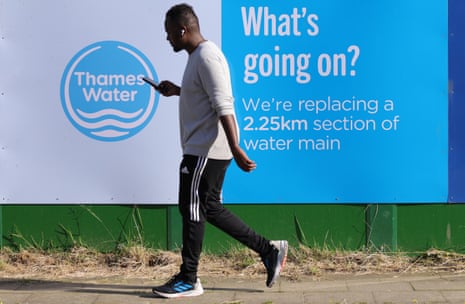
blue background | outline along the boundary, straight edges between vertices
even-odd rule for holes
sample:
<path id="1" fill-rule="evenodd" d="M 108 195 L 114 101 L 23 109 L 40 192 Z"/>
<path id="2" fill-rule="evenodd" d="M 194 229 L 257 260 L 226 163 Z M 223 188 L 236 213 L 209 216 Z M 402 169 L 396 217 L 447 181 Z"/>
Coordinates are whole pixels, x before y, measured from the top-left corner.
<path id="1" fill-rule="evenodd" d="M 224 193 L 225 203 L 378 203 L 443 202 L 448 200 L 448 56 L 447 41 L 448 11 L 447 1 L 426 2 L 417 0 L 372 2 L 368 1 L 315 1 L 311 2 L 293 1 L 231 1 L 222 2 L 222 47 L 230 63 L 239 124 L 241 129 L 241 143 L 244 148 L 244 141 L 271 137 L 297 140 L 301 138 L 340 138 L 342 147 L 340 151 L 300 151 L 293 149 L 286 151 L 246 151 L 257 163 L 257 171 L 247 175 L 235 167 L 228 172 Z M 400 117 L 399 129 L 394 132 L 373 132 L 301 131 L 273 132 L 243 131 L 246 116 L 260 117 L 282 115 L 292 119 L 336 119 L 351 115 L 359 119 L 375 119 L 379 123 L 396 115 Z M 327 98 L 378 98 L 381 106 L 384 99 L 393 99 L 395 110 L 374 115 L 359 112 L 314 114 L 298 112 L 246 112 L 242 104 L 242 98 L 281 99 L 295 101 L 302 98 Z M 307 7 L 307 13 L 318 14 L 319 35 L 313 37 L 304 35 L 300 37 L 245 36 L 242 25 L 241 6 L 268 6 L 269 12 L 278 15 L 292 13 L 292 8 Z M 273 47 L 280 45 L 281 53 L 311 53 L 311 83 L 299 85 L 293 77 L 266 77 L 251 85 L 243 81 L 245 55 L 249 53 L 276 53 Z M 319 76 L 316 69 L 316 60 L 319 54 L 347 53 L 347 48 L 354 44 L 360 47 L 360 55 L 356 63 L 356 76 Z"/>

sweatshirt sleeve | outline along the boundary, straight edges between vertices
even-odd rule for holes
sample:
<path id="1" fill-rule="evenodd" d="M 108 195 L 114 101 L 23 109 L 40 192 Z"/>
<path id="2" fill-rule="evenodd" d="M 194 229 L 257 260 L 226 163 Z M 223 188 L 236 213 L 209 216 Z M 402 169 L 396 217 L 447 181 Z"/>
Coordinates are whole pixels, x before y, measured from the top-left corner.
<path id="1" fill-rule="evenodd" d="M 226 115 L 234 115 L 234 100 L 232 93 L 230 74 L 228 65 L 225 58 L 221 53 L 217 53 L 210 49 L 201 56 L 202 60 L 199 69 L 200 77 L 203 87 L 209 98 L 212 108 L 214 108 L 219 118 L 220 117 Z"/>

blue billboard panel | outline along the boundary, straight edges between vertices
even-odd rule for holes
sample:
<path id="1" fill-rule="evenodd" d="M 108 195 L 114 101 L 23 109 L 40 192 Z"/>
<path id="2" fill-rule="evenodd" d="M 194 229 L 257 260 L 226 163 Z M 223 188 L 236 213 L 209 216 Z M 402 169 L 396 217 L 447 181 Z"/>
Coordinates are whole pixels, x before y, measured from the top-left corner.
<path id="1" fill-rule="evenodd" d="M 464 185 L 465 177 L 465 122 L 464 118 L 465 110 L 465 47 L 464 43 L 465 39 L 465 20 L 464 16 L 465 8 L 465 2 L 460 0 L 449 0 L 449 68 L 450 90 L 449 137 L 450 144 L 449 167 L 449 201 L 454 202 L 465 202 L 465 189 Z"/>
<path id="2" fill-rule="evenodd" d="M 374 2 L 366 1 L 264 1 L 224 0 L 222 4 L 222 47 L 231 65 L 236 108 L 241 135 L 241 145 L 257 163 L 257 170 L 247 176 L 235 167 L 229 173 L 224 195 L 226 203 L 386 203 L 439 202 L 447 201 L 448 189 L 448 96 L 447 1 L 424 2 L 419 0 Z"/>

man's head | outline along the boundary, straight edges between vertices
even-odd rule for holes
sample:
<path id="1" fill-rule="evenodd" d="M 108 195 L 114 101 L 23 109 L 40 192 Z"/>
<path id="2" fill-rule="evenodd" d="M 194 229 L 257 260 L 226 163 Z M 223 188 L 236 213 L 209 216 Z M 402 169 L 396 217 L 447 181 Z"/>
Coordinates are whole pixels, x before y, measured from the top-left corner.
<path id="1" fill-rule="evenodd" d="M 201 37 L 198 18 L 191 6 L 186 4 L 179 4 L 172 7 L 167 11 L 165 19 L 165 30 L 167 34 L 167 39 L 172 46 L 175 52 L 185 49 L 189 50 L 193 43 Z"/>

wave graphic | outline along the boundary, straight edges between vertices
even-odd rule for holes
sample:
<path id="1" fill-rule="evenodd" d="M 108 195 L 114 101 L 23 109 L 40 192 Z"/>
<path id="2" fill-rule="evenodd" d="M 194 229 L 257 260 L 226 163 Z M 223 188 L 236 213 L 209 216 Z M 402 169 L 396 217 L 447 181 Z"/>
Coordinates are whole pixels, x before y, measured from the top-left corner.
<path id="1" fill-rule="evenodd" d="M 102 48 L 101 46 L 97 46 L 83 53 L 73 64 L 70 68 L 66 76 L 64 90 L 65 105 L 68 112 L 73 121 L 80 126 L 88 130 L 96 130 L 90 133 L 106 138 L 113 138 L 128 134 L 131 130 L 139 127 L 148 119 L 152 112 L 155 105 L 155 94 L 154 90 L 150 90 L 150 94 L 149 101 L 145 110 L 140 108 L 137 112 L 129 113 L 124 112 L 114 109 L 106 109 L 93 113 L 85 112 L 79 109 L 74 109 L 72 105 L 69 88 L 73 72 L 74 72 L 78 64 L 88 55 Z M 138 60 L 145 70 L 145 74 L 152 78 L 153 76 L 146 62 L 135 52 L 123 46 L 118 46 L 118 48 L 130 54 Z M 133 121 L 127 122 L 120 121 L 116 119 L 104 119 L 99 121 L 93 122 L 86 121 L 86 119 L 97 119 L 108 115 L 112 115 L 124 119 L 137 119 Z M 115 127 L 121 130 L 115 131 Z"/>
<path id="2" fill-rule="evenodd" d="M 124 132 L 119 131 L 115 130 L 105 130 L 96 132 L 98 131 L 90 132 L 93 134 L 97 136 L 108 138 L 113 138 L 123 136 L 128 134 L 129 132 L 126 131 Z"/>
<path id="3" fill-rule="evenodd" d="M 81 116 L 87 119 L 96 119 L 101 118 L 101 117 L 110 115 L 125 119 L 133 119 L 140 115 L 142 113 L 143 109 L 139 109 L 138 111 L 131 113 L 129 113 L 114 109 L 106 109 L 95 112 L 89 113 L 90 112 L 85 112 L 79 109 L 76 109 L 77 113 Z"/>

